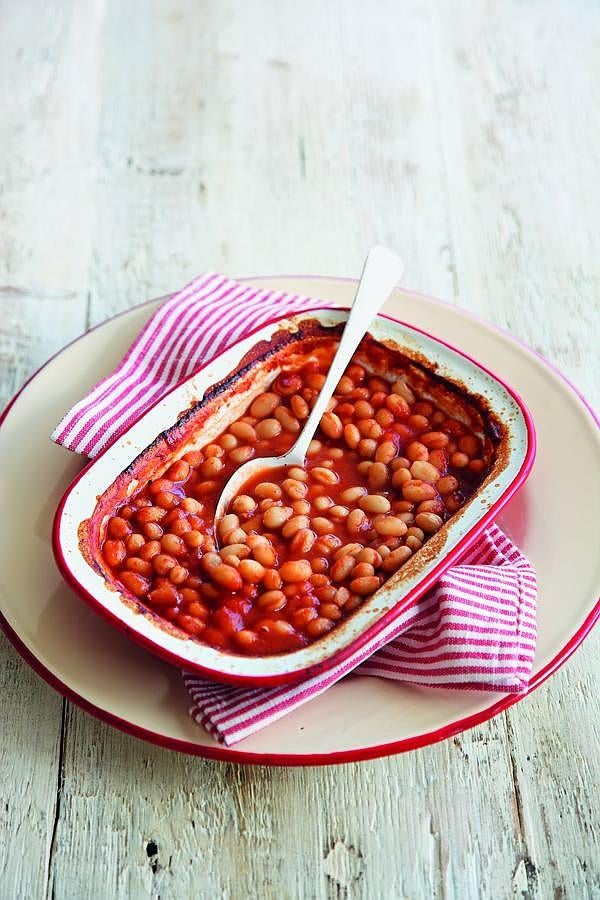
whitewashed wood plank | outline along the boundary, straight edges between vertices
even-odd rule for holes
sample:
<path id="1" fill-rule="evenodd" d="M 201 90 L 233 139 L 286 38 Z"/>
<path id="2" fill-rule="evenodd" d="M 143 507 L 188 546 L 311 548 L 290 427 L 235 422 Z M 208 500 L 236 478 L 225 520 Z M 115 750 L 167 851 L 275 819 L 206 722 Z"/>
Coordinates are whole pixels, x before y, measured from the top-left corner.
<path id="1" fill-rule="evenodd" d="M 600 159 L 596 150 L 600 127 L 599 85 L 600 61 L 596 49 L 600 35 L 600 16 L 597 6 L 554 3 L 522 5 L 514 1 L 500 6 L 477 4 L 441 5 L 431 24 L 437 37 L 436 67 L 439 83 L 443 141 L 449 173 L 449 193 L 461 304 L 512 331 L 565 371 L 596 405 L 600 398 L 599 307 L 600 265 L 595 247 L 600 221 Z M 509 759 L 513 770 L 517 833 L 522 862 L 515 870 L 515 890 L 528 896 L 585 897 L 600 890 L 599 837 L 593 805 L 600 781 L 598 707 L 592 686 L 600 642 L 594 637 L 552 682 L 506 715 Z M 568 439 L 565 435 L 565 461 L 568 457 Z"/>
<path id="2" fill-rule="evenodd" d="M 95 130 L 93 97 L 96 92 L 99 4 L 93 5 L 77 28 L 77 21 L 85 12 L 67 4 L 51 8 L 42 3 L 3 8 L 0 27 L 0 73 L 2 114 L 0 118 L 0 356 L 0 408 L 32 372 L 67 341 L 85 329 L 94 179 L 90 146 Z M 45 896 L 55 831 L 62 766 L 62 699 L 33 674 L 2 635 L 0 642 L 0 720 L 3 724 L 0 745 L 0 866 L 2 870 L 2 896 L 8 898 Z"/>

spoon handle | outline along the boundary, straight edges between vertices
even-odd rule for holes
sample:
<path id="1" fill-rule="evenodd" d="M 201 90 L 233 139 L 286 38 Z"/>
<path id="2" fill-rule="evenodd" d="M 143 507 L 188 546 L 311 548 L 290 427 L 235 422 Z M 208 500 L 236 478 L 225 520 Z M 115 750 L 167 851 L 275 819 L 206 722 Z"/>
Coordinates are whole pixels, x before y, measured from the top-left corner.
<path id="1" fill-rule="evenodd" d="M 338 383 L 367 329 L 402 276 L 404 268 L 398 256 L 381 246 L 375 246 L 368 252 L 355 298 L 336 353 L 332 361 L 327 377 L 314 406 L 292 451 L 300 464 L 304 462 L 309 445 Z"/>

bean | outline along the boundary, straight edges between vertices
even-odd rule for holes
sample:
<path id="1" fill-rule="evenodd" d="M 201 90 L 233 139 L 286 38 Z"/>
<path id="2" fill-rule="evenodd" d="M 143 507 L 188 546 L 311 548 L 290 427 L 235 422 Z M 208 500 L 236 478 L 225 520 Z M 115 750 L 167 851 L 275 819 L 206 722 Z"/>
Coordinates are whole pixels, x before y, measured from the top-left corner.
<path id="1" fill-rule="evenodd" d="M 401 546 L 387 554 L 382 562 L 382 567 L 385 573 L 393 573 L 409 559 L 412 553 L 411 549 L 407 546 Z"/>
<path id="2" fill-rule="evenodd" d="M 307 580 L 312 575 L 312 570 L 309 562 L 305 560 L 289 560 L 281 565 L 279 572 L 280 576 L 284 582 L 295 582 Z"/>
<path id="3" fill-rule="evenodd" d="M 397 514 L 397 518 L 401 519 L 407 526 L 413 525 L 414 521 L 414 514 L 411 512 L 401 512 Z"/>
<path id="4" fill-rule="evenodd" d="M 339 476 L 330 469 L 322 465 L 320 466 L 316 466 L 310 470 L 309 476 L 320 484 L 329 485 L 337 483 L 339 480 Z"/>
<path id="5" fill-rule="evenodd" d="M 278 420 L 274 418 L 267 418 L 257 423 L 255 430 L 257 435 L 260 440 L 270 440 L 280 434 L 282 430 L 282 426 Z"/>
<path id="6" fill-rule="evenodd" d="M 222 564 L 222 560 L 220 556 L 216 553 L 212 552 L 208 552 L 203 555 L 200 565 L 205 572 L 210 575 L 213 570 L 218 566 Z"/>
<path id="7" fill-rule="evenodd" d="M 254 491 L 255 496 L 261 499 L 268 499 L 277 500 L 282 497 L 282 490 L 275 482 L 261 482 L 255 486 Z"/>
<path id="8" fill-rule="evenodd" d="M 379 424 L 373 419 L 364 419 L 359 422 L 357 426 L 362 437 L 377 440 L 382 436 L 383 430 Z"/>
<path id="9" fill-rule="evenodd" d="M 183 539 L 187 547 L 191 549 L 197 549 L 203 546 L 204 539 L 204 535 L 200 531 L 196 530 L 192 530 L 187 532 L 183 535 Z"/>
<path id="10" fill-rule="evenodd" d="M 356 543 L 349 543 L 342 546 L 335 552 L 334 557 L 336 561 L 340 558 L 346 555 L 350 555 L 355 556 L 363 549 L 363 545 Z"/>
<path id="11" fill-rule="evenodd" d="M 338 548 L 339 548 L 342 542 L 338 536 L 332 533 L 325 533 L 319 537 L 314 546 L 314 553 L 321 553 L 327 555 Z"/>
<path id="12" fill-rule="evenodd" d="M 405 418 L 409 415 L 411 410 L 408 404 L 404 398 L 398 394 L 392 393 L 387 396 L 385 403 L 386 408 L 392 413 L 395 419 Z"/>
<path id="13" fill-rule="evenodd" d="M 222 517 L 217 526 L 217 532 L 221 538 L 222 537 L 231 530 L 239 527 L 240 523 L 239 517 L 235 514 L 229 513 Z"/>
<path id="14" fill-rule="evenodd" d="M 360 432 L 356 425 L 349 423 L 343 426 L 343 434 L 345 442 L 350 449 L 355 449 L 361 439 Z"/>
<path id="15" fill-rule="evenodd" d="M 297 418 L 284 406 L 279 406 L 275 411 L 275 416 L 282 426 L 283 430 L 293 433 L 300 431 L 300 424 Z"/>
<path id="16" fill-rule="evenodd" d="M 311 510 L 311 505 L 309 501 L 303 499 L 292 502 L 292 507 L 294 514 L 299 515 L 308 515 Z"/>
<path id="17" fill-rule="evenodd" d="M 378 445 L 375 455 L 375 461 L 378 463 L 389 464 L 397 455 L 397 448 L 395 443 L 391 440 L 386 440 Z"/>
<path id="18" fill-rule="evenodd" d="M 306 624 L 305 631 L 308 636 L 315 639 L 323 635 L 329 631 L 334 627 L 334 622 L 324 616 L 320 616 L 314 618 Z"/>
<path id="19" fill-rule="evenodd" d="M 305 469 L 298 466 L 293 466 L 289 468 L 287 473 L 288 477 L 302 482 L 308 482 L 308 474 Z"/>
<path id="20" fill-rule="evenodd" d="M 405 540 L 405 546 L 409 548 L 413 552 L 417 552 L 421 548 L 423 541 L 413 536 L 407 536 Z"/>
<path id="21" fill-rule="evenodd" d="M 229 427 L 229 431 L 237 438 L 244 443 L 248 444 L 257 442 L 257 434 L 254 428 L 249 423 L 238 421 L 233 423 Z"/>
<path id="22" fill-rule="evenodd" d="M 148 578 L 134 572 L 128 571 L 124 571 L 119 574 L 119 579 L 126 588 L 137 597 L 142 597 L 148 593 L 150 586 L 150 582 Z"/>
<path id="23" fill-rule="evenodd" d="M 166 553 L 160 553 L 153 557 L 152 562 L 155 572 L 160 576 L 167 576 L 172 568 L 178 564 L 176 558 Z"/>
<path id="24" fill-rule="evenodd" d="M 421 502 L 425 500 L 432 499 L 436 496 L 436 491 L 432 485 L 424 481 L 417 479 L 412 479 L 405 482 L 402 486 L 402 494 L 405 499 L 412 502 Z"/>
<path id="25" fill-rule="evenodd" d="M 202 513 L 204 509 L 203 504 L 197 500 L 191 497 L 186 497 L 182 499 L 180 504 L 180 508 L 186 512 L 195 515 Z"/>
<path id="26" fill-rule="evenodd" d="M 221 459 L 215 455 L 205 460 L 198 469 L 203 478 L 210 479 L 219 474 L 224 469 L 225 465 Z"/>
<path id="27" fill-rule="evenodd" d="M 291 617 L 293 626 L 302 631 L 310 621 L 318 617 L 318 612 L 312 607 L 301 607 L 301 608 L 293 612 Z"/>
<path id="28" fill-rule="evenodd" d="M 372 491 L 382 490 L 386 484 L 389 478 L 389 471 L 385 464 L 381 462 L 374 462 L 369 468 L 367 474 L 367 482 Z"/>
<path id="29" fill-rule="evenodd" d="M 293 555 L 303 555 L 308 553 L 312 548 L 315 543 L 317 536 L 315 532 L 308 528 L 301 528 L 293 535 L 290 545 L 290 550 Z"/>
<path id="30" fill-rule="evenodd" d="M 357 562 L 353 569 L 351 573 L 351 578 L 372 577 L 375 573 L 374 567 L 370 563 L 364 562 Z"/>
<path id="31" fill-rule="evenodd" d="M 404 468 L 399 468 L 392 474 L 392 486 L 395 488 L 402 488 L 404 484 L 409 482 L 413 479 L 409 470 Z"/>
<path id="32" fill-rule="evenodd" d="M 164 518 L 166 511 L 161 507 L 149 505 L 151 506 L 146 506 L 138 510 L 136 514 L 136 518 L 138 522 L 145 525 L 145 524 L 158 522 Z"/>
<path id="33" fill-rule="evenodd" d="M 367 494 L 359 499 L 358 504 L 361 509 L 370 514 L 380 514 L 389 512 L 391 505 L 389 500 L 382 495 L 372 494 Z"/>
<path id="34" fill-rule="evenodd" d="M 322 448 L 322 442 L 316 439 L 312 439 L 307 450 L 307 457 L 312 457 L 318 454 Z"/>
<path id="35" fill-rule="evenodd" d="M 355 414 L 357 419 L 368 419 L 372 418 L 374 414 L 374 410 L 371 404 L 365 400 L 358 400 L 355 404 Z"/>
<path id="36" fill-rule="evenodd" d="M 161 546 L 159 540 L 153 540 L 148 542 L 138 550 L 138 555 L 143 559 L 149 561 L 153 559 L 161 553 Z"/>
<path id="37" fill-rule="evenodd" d="M 311 528 L 319 535 L 324 535 L 333 531 L 333 524 L 330 519 L 323 517 L 314 517 L 310 522 Z"/>
<path id="38" fill-rule="evenodd" d="M 174 606 L 177 604 L 179 597 L 177 589 L 172 583 L 167 582 L 161 584 L 152 590 L 148 595 L 148 599 L 151 601 L 152 605 L 159 606 Z"/>
<path id="39" fill-rule="evenodd" d="M 255 511 L 257 507 L 257 504 L 254 498 L 248 495 L 239 495 L 232 500 L 231 507 L 233 512 L 240 516 L 245 516 L 249 515 Z"/>
<path id="40" fill-rule="evenodd" d="M 189 574 L 188 569 L 181 565 L 177 565 L 170 570 L 169 575 L 169 579 L 172 583 L 176 585 L 180 585 L 184 583 L 187 578 Z"/>
<path id="41" fill-rule="evenodd" d="M 260 582 L 264 575 L 266 570 L 260 563 L 254 560 L 246 559 L 242 559 L 238 568 L 238 572 L 244 580 L 250 583 L 256 583 Z"/>
<path id="42" fill-rule="evenodd" d="M 357 534 L 368 529 L 370 527 L 370 523 L 364 511 L 360 509 L 353 509 L 350 513 L 346 521 L 347 530 L 352 534 Z"/>
<path id="43" fill-rule="evenodd" d="M 223 560 L 224 561 L 228 560 L 232 555 L 236 555 L 240 559 L 244 559 L 250 555 L 250 549 L 245 543 L 231 543 L 227 546 L 223 547 L 220 551 L 220 555 Z M 243 537 L 246 537 L 245 532 Z"/>
<path id="44" fill-rule="evenodd" d="M 293 413 L 299 420 L 304 420 L 308 417 L 310 409 L 308 404 L 304 398 L 297 394 L 290 398 L 290 406 Z"/>
<path id="45" fill-rule="evenodd" d="M 282 529 L 282 534 L 284 538 L 289 539 L 293 537 L 299 530 L 309 528 L 310 521 L 307 515 L 299 515 L 297 516 L 292 516 L 284 525 Z"/>
<path id="46" fill-rule="evenodd" d="M 125 545 L 128 555 L 135 555 L 141 548 L 145 546 L 145 538 L 140 534 L 134 533 L 128 535 L 125 539 Z"/>
<path id="47" fill-rule="evenodd" d="M 418 513 L 427 512 L 432 512 L 442 516 L 446 508 L 443 501 L 440 497 L 435 498 L 435 499 L 424 501 L 418 504 L 416 512 Z"/>
<path id="48" fill-rule="evenodd" d="M 256 601 L 259 608 L 266 611 L 272 612 L 276 612 L 284 608 L 287 603 L 287 598 L 281 590 L 269 590 L 260 595 Z"/>
<path id="49" fill-rule="evenodd" d="M 338 621 L 342 615 L 340 608 L 334 602 L 322 602 L 319 607 L 319 615 L 333 621 Z"/>
<path id="50" fill-rule="evenodd" d="M 339 505 L 333 505 L 330 510 L 329 513 L 331 517 L 337 520 L 341 520 L 346 518 L 350 511 L 347 506 Z"/>
<path id="51" fill-rule="evenodd" d="M 377 516 L 373 521 L 373 526 L 379 535 L 388 537 L 403 536 L 407 531 L 407 526 L 403 519 L 398 516 Z"/>
<path id="52" fill-rule="evenodd" d="M 329 456 L 333 459 L 340 459 L 344 457 L 344 452 L 342 448 L 336 447 L 330 447 L 329 450 Z"/>
<path id="53" fill-rule="evenodd" d="M 103 554 L 108 564 L 112 567 L 117 567 L 122 563 L 126 556 L 126 548 L 124 542 L 121 540 L 108 540 L 104 542 L 103 550 Z"/>
<path id="54" fill-rule="evenodd" d="M 277 562 L 277 556 L 275 550 L 268 544 L 262 544 L 255 546 L 252 550 L 252 554 L 255 560 L 266 567 L 274 566 Z"/>
<path id="55" fill-rule="evenodd" d="M 350 590 L 354 593 L 363 596 L 369 595 L 375 592 L 379 586 L 379 578 L 376 576 L 368 576 L 364 577 L 360 577 L 353 579 L 350 583 Z"/>
<path id="56" fill-rule="evenodd" d="M 220 445 L 215 443 L 212 443 L 207 445 L 204 449 L 205 456 L 208 458 L 222 458 L 224 455 L 224 449 Z"/>
<path id="57" fill-rule="evenodd" d="M 257 633 L 250 629 L 242 629 L 234 633 L 233 638 L 241 649 L 248 650 L 257 644 L 259 639 Z"/>
<path id="58" fill-rule="evenodd" d="M 469 463 L 469 457 L 465 453 L 457 451 L 451 454 L 450 459 L 450 464 L 455 468 L 465 468 Z"/>
<path id="59" fill-rule="evenodd" d="M 219 444 L 225 451 L 229 451 L 239 446 L 239 441 L 233 434 L 228 433 L 221 435 L 218 439 Z"/>
<path id="60" fill-rule="evenodd" d="M 267 509 L 263 516 L 263 524 L 269 529 L 275 530 L 282 527 L 287 520 L 292 516 L 293 512 L 290 507 L 272 507 Z"/>
<path id="61" fill-rule="evenodd" d="M 305 483 L 294 478 L 286 478 L 282 483 L 282 487 L 285 493 L 294 500 L 303 499 L 306 495 L 308 488 Z"/>
<path id="62" fill-rule="evenodd" d="M 242 577 L 235 567 L 222 563 L 213 568 L 210 573 L 211 577 L 216 583 L 224 588 L 228 591 L 233 592 L 237 591 L 242 587 L 243 581 Z"/>
<path id="63" fill-rule="evenodd" d="M 409 405 L 414 404 L 416 398 L 413 392 L 404 379 L 398 379 L 392 386 L 392 393 L 400 395 Z"/>
<path id="64" fill-rule="evenodd" d="M 335 440 L 341 438 L 343 431 L 343 427 L 341 419 L 333 412 L 326 412 L 321 419 L 320 426 L 325 435 L 330 438 Z"/>
<path id="65" fill-rule="evenodd" d="M 264 570 L 264 574 L 262 580 L 264 587 L 268 590 L 279 589 L 282 584 L 282 580 L 277 569 L 268 568 Z"/>
<path id="66" fill-rule="evenodd" d="M 431 417 L 431 425 L 438 425 L 442 423 L 445 419 L 445 414 L 440 410 L 436 410 Z"/>
<path id="67" fill-rule="evenodd" d="M 347 579 L 355 566 L 355 559 L 353 555 L 348 554 L 341 557 L 335 561 L 331 569 L 331 577 L 334 582 L 340 582 Z"/>
<path id="68" fill-rule="evenodd" d="M 427 534 L 431 534 L 437 532 L 443 524 L 443 520 L 440 516 L 430 512 L 423 512 L 416 515 L 415 520 L 418 527 Z"/>
<path id="69" fill-rule="evenodd" d="M 336 388 L 336 393 L 343 395 L 351 393 L 355 387 L 354 382 L 347 376 L 345 375 L 341 377 Z"/>
<path id="70" fill-rule="evenodd" d="M 229 460 L 237 465 L 240 465 L 246 462 L 250 459 L 254 457 L 256 451 L 254 447 L 249 445 L 245 445 L 234 449 L 229 452 Z"/>
<path id="71" fill-rule="evenodd" d="M 414 479 L 421 480 L 433 484 L 437 482 L 440 476 L 439 470 L 429 462 L 420 459 L 413 462 L 410 468 L 411 473 Z"/>
<path id="72" fill-rule="evenodd" d="M 356 486 L 346 489 L 340 493 L 339 498 L 344 504 L 352 504 L 359 500 L 359 498 L 367 494 L 367 489 L 362 486 Z"/>
<path id="73" fill-rule="evenodd" d="M 358 563 L 367 563 L 376 568 L 380 566 L 382 560 L 381 555 L 373 548 L 367 547 L 359 552 L 355 558 Z"/>
<path id="74" fill-rule="evenodd" d="M 150 562 L 138 557 L 133 556 L 126 559 L 125 566 L 127 570 L 146 576 L 150 576 L 153 570 L 151 562 Z"/>
<path id="75" fill-rule="evenodd" d="M 377 449 L 377 443 L 374 439 L 368 438 L 362 438 L 358 443 L 357 448 L 359 455 L 365 459 L 372 459 Z"/>
<path id="76" fill-rule="evenodd" d="M 110 538 L 117 539 L 122 539 L 131 534 L 133 528 L 127 520 L 119 516 L 114 516 L 109 519 L 107 529 L 107 533 Z"/>
<path id="77" fill-rule="evenodd" d="M 437 490 L 442 496 L 453 492 L 457 490 L 459 486 L 458 480 L 453 475 L 446 475 L 439 479 L 436 485 Z"/>
<path id="78" fill-rule="evenodd" d="M 179 518 L 172 523 L 169 527 L 171 533 L 177 536 L 182 536 L 186 533 L 192 530 L 192 527 L 188 520 L 184 518 Z"/>
<path id="79" fill-rule="evenodd" d="M 281 402 L 280 398 L 277 394 L 270 392 L 265 392 L 257 397 L 250 406 L 250 413 L 258 419 L 264 419 L 272 414 Z"/>
<path id="80" fill-rule="evenodd" d="M 425 433 L 420 436 L 420 441 L 429 449 L 442 449 L 448 444 L 449 440 L 448 435 L 440 431 L 431 431 Z"/>

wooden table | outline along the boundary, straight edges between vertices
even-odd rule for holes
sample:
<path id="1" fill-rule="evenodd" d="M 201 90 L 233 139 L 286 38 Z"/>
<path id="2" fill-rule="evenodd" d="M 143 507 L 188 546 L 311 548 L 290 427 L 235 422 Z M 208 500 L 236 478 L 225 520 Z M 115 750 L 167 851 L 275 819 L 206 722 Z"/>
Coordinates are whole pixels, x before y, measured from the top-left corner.
<path id="1" fill-rule="evenodd" d="M 376 240 L 397 248 L 407 261 L 406 285 L 447 299 L 502 326 L 555 362 L 594 403 L 599 400 L 600 184 L 600 6 L 594 2 L 447 0 L 282 2 L 65 0 L 56 4 L 23 0 L 5 5 L 0 30 L 1 107 L 0 126 L 0 399 L 6 400 L 51 353 L 91 325 L 124 308 L 174 289 L 208 267 L 234 275 L 291 272 L 357 274 L 364 251 Z M 295 770 L 238 767 L 175 755 L 115 732 L 69 704 L 40 681 L 1 637 L 0 848 L 3 898 L 377 898 L 578 898 L 600 896 L 597 819 L 599 704 L 593 677 L 600 643 L 594 635 L 561 671 L 522 705 L 450 741 L 402 757 L 332 768 Z"/>

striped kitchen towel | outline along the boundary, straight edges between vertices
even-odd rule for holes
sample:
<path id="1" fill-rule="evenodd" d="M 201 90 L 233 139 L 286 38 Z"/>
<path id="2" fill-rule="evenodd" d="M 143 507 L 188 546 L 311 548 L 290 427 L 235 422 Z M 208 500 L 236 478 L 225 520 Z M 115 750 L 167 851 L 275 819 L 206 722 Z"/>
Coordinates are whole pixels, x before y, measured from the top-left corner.
<path id="1" fill-rule="evenodd" d="M 117 368 L 100 382 L 61 419 L 50 437 L 61 446 L 93 458 L 114 441 L 154 403 L 166 394 L 168 390 L 237 341 L 274 318 L 331 305 L 301 296 L 247 286 L 212 271 L 197 278 L 163 304 L 140 333 Z"/>
<path id="2" fill-rule="evenodd" d="M 294 685 L 272 688 L 248 688 L 217 684 L 184 672 L 184 680 L 193 703 L 190 715 L 220 742 L 230 746 L 249 736 L 321 694 L 349 673 L 382 677 L 432 688 L 459 689 L 514 693 L 526 690 L 533 663 L 536 638 L 536 576 L 531 564 L 494 523 L 489 526 L 459 563 L 445 573 L 433 588 L 374 639 L 332 669 Z"/>
<path id="3" fill-rule="evenodd" d="M 517 692 L 526 689 L 533 664 L 536 633 L 536 577 L 532 566 L 495 524 L 487 529 L 459 563 L 446 572 L 434 588 L 382 630 L 378 636 L 334 668 L 290 687 L 248 689 L 209 682 L 186 672 L 183 676 L 193 703 L 191 716 L 224 744 L 236 743 L 325 691 L 338 680 L 352 672 L 438 688 Z M 135 340 L 119 366 L 65 415 L 52 434 L 53 440 L 71 450 L 93 458 L 108 446 L 172 387 L 232 344 L 275 317 L 322 307 L 324 303 L 306 297 L 251 287 L 212 272 L 202 275 L 161 305 Z"/>

